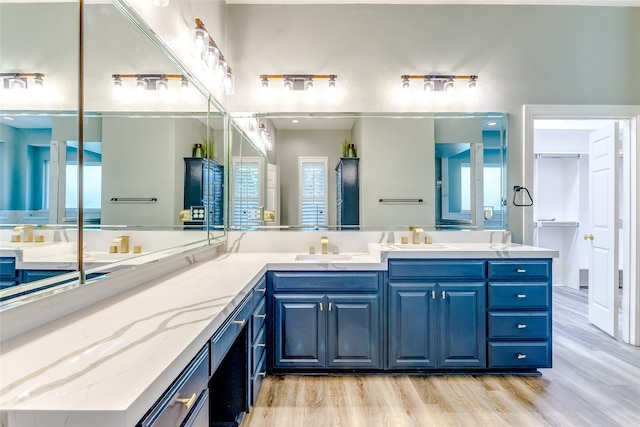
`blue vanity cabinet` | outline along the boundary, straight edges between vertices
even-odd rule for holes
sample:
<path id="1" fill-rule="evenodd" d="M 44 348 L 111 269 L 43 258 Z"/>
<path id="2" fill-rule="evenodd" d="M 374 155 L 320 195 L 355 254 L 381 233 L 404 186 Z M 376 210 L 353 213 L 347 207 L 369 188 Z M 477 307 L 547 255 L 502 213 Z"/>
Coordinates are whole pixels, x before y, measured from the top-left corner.
<path id="1" fill-rule="evenodd" d="M 15 266 L 15 257 L 0 257 L 0 289 L 11 287 L 17 285 L 19 281 L 18 275 Z"/>
<path id="2" fill-rule="evenodd" d="M 268 289 L 274 314 L 268 329 L 268 342 L 273 342 L 273 359 L 270 365 L 276 370 L 312 369 L 316 370 L 371 369 L 381 368 L 381 341 L 380 290 L 381 274 L 376 272 L 281 272 L 271 272 Z"/>
<path id="3" fill-rule="evenodd" d="M 488 345 L 488 367 L 494 369 L 517 370 L 533 370 L 539 368 L 550 368 L 552 364 L 552 342 L 551 291 L 552 263 L 551 259 L 514 259 L 512 260 L 492 260 L 488 261 Z"/>
<path id="4" fill-rule="evenodd" d="M 394 259 L 389 261 L 388 352 L 388 369 L 481 369 L 486 367 L 486 269 L 484 260 L 446 260 Z"/>

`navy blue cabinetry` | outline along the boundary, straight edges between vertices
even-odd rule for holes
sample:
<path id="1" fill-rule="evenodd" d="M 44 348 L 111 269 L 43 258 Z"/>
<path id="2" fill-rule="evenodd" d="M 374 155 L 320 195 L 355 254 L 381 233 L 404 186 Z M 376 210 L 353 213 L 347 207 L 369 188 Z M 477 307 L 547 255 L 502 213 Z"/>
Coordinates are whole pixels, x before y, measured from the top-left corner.
<path id="1" fill-rule="evenodd" d="M 223 172 L 223 166 L 215 160 L 200 158 L 185 158 L 184 205 L 184 209 L 188 210 L 192 207 L 201 206 L 205 208 L 208 223 L 210 228 L 219 227 L 223 226 L 223 215 L 224 211 L 223 200 L 224 195 Z M 206 225 L 205 219 L 197 220 L 193 219 L 184 223 L 187 225 Z"/>
<path id="2" fill-rule="evenodd" d="M 17 273 L 15 267 L 15 257 L 0 257 L 0 289 L 2 289 L 14 286 L 18 284 L 18 280 Z"/>
<path id="3" fill-rule="evenodd" d="M 359 158 L 342 158 L 336 166 L 337 192 L 336 190 L 337 206 L 337 226 L 355 226 L 359 225 Z M 344 227 L 347 228 L 356 228 L 354 227 Z"/>
<path id="4" fill-rule="evenodd" d="M 452 369 L 469 368 L 478 369 L 486 367 L 486 269 L 484 260 L 394 260 L 389 260 L 389 326 L 388 369 Z"/>
<path id="5" fill-rule="evenodd" d="M 552 363 L 551 314 L 551 259 L 527 260 L 516 260 L 488 260 L 488 366 L 493 369 L 522 370 L 551 367 Z"/>
<path id="6" fill-rule="evenodd" d="M 381 369 L 380 272 L 350 272 L 346 273 L 330 272 L 270 272 L 268 290 L 274 314 L 268 330 L 268 340 L 273 343 L 273 359 L 270 364 L 276 370 L 299 369 L 331 370 L 336 369 Z"/>

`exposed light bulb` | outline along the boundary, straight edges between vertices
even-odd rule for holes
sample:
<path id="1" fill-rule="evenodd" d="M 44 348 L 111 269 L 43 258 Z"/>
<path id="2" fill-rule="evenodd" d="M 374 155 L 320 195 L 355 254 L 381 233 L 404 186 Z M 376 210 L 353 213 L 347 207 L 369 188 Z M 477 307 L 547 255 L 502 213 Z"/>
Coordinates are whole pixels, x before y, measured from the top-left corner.
<path id="1" fill-rule="evenodd" d="M 264 89 L 268 89 L 270 84 L 269 85 L 269 80 L 266 74 L 261 77 L 261 87 Z"/>
<path id="2" fill-rule="evenodd" d="M 204 63 L 207 68 L 212 71 L 215 71 L 219 61 L 219 50 L 213 45 L 209 44 L 204 54 Z"/>
<path id="3" fill-rule="evenodd" d="M 328 83 L 328 87 L 331 89 L 335 89 L 336 87 L 336 76 L 332 75 L 330 75 Z"/>
<path id="4" fill-rule="evenodd" d="M 136 80 L 136 86 L 138 91 L 141 92 L 147 89 L 147 81 L 145 81 L 142 77 L 138 77 Z"/>
<path id="5" fill-rule="evenodd" d="M 453 79 L 450 79 L 445 82 L 444 83 L 443 87 L 446 92 L 452 92 L 455 84 Z"/>
<path id="6" fill-rule="evenodd" d="M 197 27 L 192 30 L 192 35 L 191 39 L 192 43 L 192 49 L 191 53 L 192 57 L 198 59 L 202 59 L 205 49 L 208 44 L 209 35 L 205 29 L 200 27 Z"/>
<path id="7" fill-rule="evenodd" d="M 423 90 L 426 92 L 432 92 L 434 89 L 434 84 L 433 80 L 430 79 L 432 78 L 425 78 L 423 85 Z"/>
<path id="8" fill-rule="evenodd" d="M 161 92 L 166 92 L 168 89 L 168 80 L 165 78 L 160 78 L 156 83 L 156 89 Z"/>
<path id="9" fill-rule="evenodd" d="M 34 78 L 34 82 L 35 88 L 39 89 L 43 87 L 44 85 L 44 75 L 40 73 L 36 73 Z"/>
<path id="10" fill-rule="evenodd" d="M 181 79 L 181 88 L 184 89 L 188 89 L 189 87 L 189 83 L 187 79 L 183 76 Z"/>
<path id="11" fill-rule="evenodd" d="M 471 89 L 477 89 L 477 79 L 475 76 L 471 78 L 468 83 L 468 88 Z"/>
<path id="12" fill-rule="evenodd" d="M 314 87 L 314 83 L 313 79 L 308 79 L 304 81 L 304 90 L 312 90 Z"/>
<path id="13" fill-rule="evenodd" d="M 18 76 L 9 79 L 8 83 L 8 87 L 11 89 L 18 90 L 25 90 L 27 87 L 27 82 L 25 78 L 22 78 Z"/>
<path id="14" fill-rule="evenodd" d="M 231 72 L 227 72 L 225 76 L 222 84 L 223 86 L 223 90 L 225 95 L 233 95 L 235 87 L 235 77 Z"/>
<path id="15" fill-rule="evenodd" d="M 289 78 L 285 78 L 284 81 L 284 86 L 285 90 L 290 91 L 294 90 L 293 89 L 293 80 L 292 80 Z"/>
<path id="16" fill-rule="evenodd" d="M 214 73 L 214 77 L 216 81 L 222 83 L 227 74 L 227 64 L 225 60 L 219 59 L 219 60 Z"/>
<path id="17" fill-rule="evenodd" d="M 401 87 L 404 89 L 409 89 L 410 87 L 410 80 L 408 75 L 404 75 L 406 76 L 402 76 L 402 78 Z"/>

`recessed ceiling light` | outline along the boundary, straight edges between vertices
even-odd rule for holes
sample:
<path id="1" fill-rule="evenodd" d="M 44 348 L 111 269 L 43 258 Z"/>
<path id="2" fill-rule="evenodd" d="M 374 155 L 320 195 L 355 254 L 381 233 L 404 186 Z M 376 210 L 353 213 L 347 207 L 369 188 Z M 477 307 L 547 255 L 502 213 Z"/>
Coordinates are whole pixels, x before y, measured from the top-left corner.
<path id="1" fill-rule="evenodd" d="M 292 123 L 296 124 L 300 122 L 299 121 L 298 119 L 292 119 L 291 122 Z"/>

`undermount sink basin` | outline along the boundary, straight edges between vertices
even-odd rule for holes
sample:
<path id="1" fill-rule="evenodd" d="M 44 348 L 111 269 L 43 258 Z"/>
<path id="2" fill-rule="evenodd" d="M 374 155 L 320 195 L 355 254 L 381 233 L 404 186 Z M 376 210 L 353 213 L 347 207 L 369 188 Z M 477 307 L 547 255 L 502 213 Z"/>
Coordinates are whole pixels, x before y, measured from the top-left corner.
<path id="1" fill-rule="evenodd" d="M 295 257 L 295 261 L 318 262 L 331 262 L 344 261 L 351 260 L 352 256 L 347 254 L 300 254 Z"/>
<path id="2" fill-rule="evenodd" d="M 417 244 L 391 244 L 390 246 L 395 249 L 402 250 L 434 250 L 453 249 L 449 246 L 444 244 L 428 244 L 421 243 Z"/>

